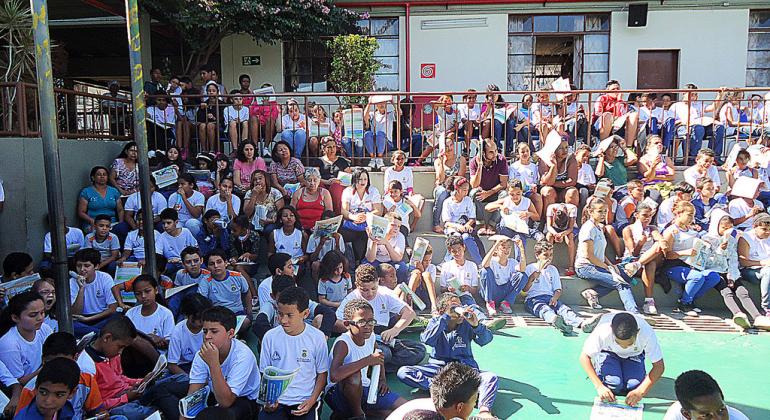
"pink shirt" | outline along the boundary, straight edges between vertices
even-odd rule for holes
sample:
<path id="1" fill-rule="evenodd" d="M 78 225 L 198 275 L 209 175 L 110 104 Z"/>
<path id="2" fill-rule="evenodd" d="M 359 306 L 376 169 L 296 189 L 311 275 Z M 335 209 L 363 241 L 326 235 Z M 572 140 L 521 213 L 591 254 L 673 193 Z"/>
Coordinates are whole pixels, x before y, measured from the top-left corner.
<path id="1" fill-rule="evenodd" d="M 267 171 L 266 163 L 264 161 L 261 157 L 256 157 L 254 161 L 249 164 L 241 161 L 235 158 L 234 165 L 234 170 L 240 170 L 240 177 L 241 185 L 248 186 L 250 185 L 251 176 L 254 171 L 258 170 Z"/>

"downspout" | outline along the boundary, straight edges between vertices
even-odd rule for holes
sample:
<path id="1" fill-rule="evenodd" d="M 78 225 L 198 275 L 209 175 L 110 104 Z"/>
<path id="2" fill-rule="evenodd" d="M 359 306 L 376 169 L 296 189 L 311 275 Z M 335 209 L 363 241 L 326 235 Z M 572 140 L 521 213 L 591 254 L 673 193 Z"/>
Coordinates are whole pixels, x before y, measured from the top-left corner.
<path id="1" fill-rule="evenodd" d="M 406 91 L 410 91 L 411 63 L 410 54 L 411 56 L 410 47 L 410 3 L 408 2 L 404 4 L 405 10 L 406 29 L 405 34 L 406 41 L 405 39 L 406 71 Z"/>

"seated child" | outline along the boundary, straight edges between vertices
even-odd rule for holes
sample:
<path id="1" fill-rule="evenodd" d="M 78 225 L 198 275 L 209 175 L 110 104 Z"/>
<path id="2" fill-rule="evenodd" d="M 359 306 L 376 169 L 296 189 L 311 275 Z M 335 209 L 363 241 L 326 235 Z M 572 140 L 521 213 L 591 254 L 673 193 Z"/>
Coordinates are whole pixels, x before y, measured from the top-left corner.
<path id="1" fill-rule="evenodd" d="M 673 209 L 674 205 L 680 201 L 685 201 L 690 202 L 695 191 L 695 187 L 684 181 L 681 181 L 672 189 L 668 198 L 661 203 L 657 210 L 656 224 L 661 231 L 665 229 L 674 219 Z"/>
<path id="2" fill-rule="evenodd" d="M 546 213 L 546 226 L 545 238 L 551 243 L 565 243 L 568 250 L 568 265 L 565 274 L 568 276 L 575 276 L 575 270 L 576 246 L 575 237 L 577 210 L 575 205 L 567 203 L 555 203 L 548 206 Z"/>
<path id="3" fill-rule="evenodd" d="M 193 293 L 184 297 L 181 302 L 179 310 L 179 314 L 184 318 L 175 325 L 172 331 L 167 353 L 168 369 L 170 373 L 174 374 L 189 373 L 192 361 L 195 355 L 201 347 L 203 343 L 202 320 L 202 312 L 212 306 L 211 301 L 197 293 Z"/>
<path id="4" fill-rule="evenodd" d="M 122 265 L 125 261 L 137 262 L 141 265 L 145 265 L 145 246 L 143 230 L 143 218 L 141 213 L 137 213 L 136 220 L 138 225 L 137 229 L 130 231 L 124 241 L 123 252 L 120 258 L 116 261 L 117 265 Z"/>
<path id="5" fill-rule="evenodd" d="M 708 373 L 698 370 L 690 370 L 679 375 L 675 381 L 674 389 L 677 400 L 667 410 L 663 420 L 677 420 L 719 418 L 734 420 L 750 420 L 747 416 L 735 408 L 726 404 L 723 392 L 717 382 Z"/>
<path id="6" fill-rule="evenodd" d="M 113 275 L 117 265 L 116 260 L 119 258 L 120 244 L 118 237 L 110 232 L 111 222 L 111 217 L 108 215 L 97 215 L 94 219 L 94 230 L 86 236 L 86 241 L 85 248 L 92 248 L 98 250 L 101 256 L 101 262 L 97 265 L 96 269 Z"/>
<path id="7" fill-rule="evenodd" d="M 742 176 L 754 178 L 758 178 L 759 174 L 758 170 L 749 166 L 751 159 L 750 153 L 746 150 L 740 150 L 737 155 L 735 162 L 735 166 L 727 168 L 725 163 L 725 169 L 728 186 L 728 193 L 738 178 Z"/>
<path id="8" fill-rule="evenodd" d="M 522 291 L 527 293 L 525 304 L 530 313 L 546 321 L 566 335 L 572 334 L 574 328 L 580 328 L 586 333 L 590 333 L 598 322 L 599 316 L 594 321 L 589 322 L 578 315 L 570 308 L 559 301 L 562 292 L 562 288 L 558 270 L 553 264 L 553 245 L 546 241 L 539 241 L 534 248 L 536 261 L 526 267 L 527 282 Z"/>
<path id="9" fill-rule="evenodd" d="M 609 189 L 610 193 L 603 195 L 595 193 L 587 198 L 584 209 L 590 206 L 593 201 L 602 201 L 607 204 L 608 209 L 605 219 L 602 224 L 601 228 L 609 244 L 612 246 L 616 256 L 616 261 L 618 260 L 617 256 L 623 255 L 623 244 L 620 237 L 622 230 L 618 229 L 618 225 L 615 220 L 616 215 L 619 211 L 618 199 L 614 198 L 618 191 L 614 187 L 612 180 L 608 178 L 604 178 L 597 184 L 600 188 L 605 185 Z M 585 223 L 589 217 L 588 212 L 583 211 L 582 216 L 581 225 Z M 621 191 L 626 191 L 624 187 Z M 612 191 L 617 191 L 613 195 Z"/>
<path id="10" fill-rule="evenodd" d="M 308 239 L 307 234 L 303 231 L 298 214 L 294 208 L 290 206 L 285 206 L 278 211 L 278 219 L 276 228 L 269 237 L 269 243 L 268 256 L 279 252 L 289 254 L 295 267 L 295 271 L 300 275 L 303 267 L 308 258 L 305 251 Z"/>
<path id="11" fill-rule="evenodd" d="M 382 202 L 385 212 L 394 212 L 398 214 L 405 223 L 402 223 L 400 231 L 406 238 L 416 227 L 417 223 L 421 216 L 421 210 L 417 205 L 413 203 L 414 198 L 408 195 L 407 191 L 404 191 L 401 181 L 393 180 L 386 185 L 386 194 Z M 411 174 L 411 168 L 408 168 Z"/>
<path id="12" fill-rule="evenodd" d="M 43 297 L 45 316 L 43 323 L 51 327 L 53 332 L 59 332 L 59 327 L 55 312 L 56 297 L 54 275 L 47 270 L 40 273 L 42 278 L 34 282 L 31 289 Z"/>
<path id="13" fill-rule="evenodd" d="M 276 402 L 266 402 L 259 416 L 260 420 L 297 418 L 314 419 L 318 408 L 320 397 L 326 385 L 329 366 L 329 355 L 325 337 L 322 332 L 304 322 L 309 314 L 308 304 L 309 300 L 304 289 L 295 286 L 282 290 L 276 298 L 278 315 L 281 319 L 281 325 L 273 328 L 264 335 L 261 344 L 259 368 L 263 374 L 268 367 L 274 367 L 283 370 L 297 372 L 295 377 Z"/>
<path id="14" fill-rule="evenodd" d="M 344 240 L 339 232 L 335 232 L 328 236 L 320 236 L 314 231 L 308 239 L 306 252 L 309 256 L 309 260 L 311 263 L 311 273 L 314 280 L 318 279 L 322 260 L 326 254 L 332 250 L 337 250 L 344 254 L 345 252 L 345 245 Z M 324 210 L 321 217 L 322 221 L 336 216 L 332 210 Z"/>
<path id="15" fill-rule="evenodd" d="M 12 297 L 2 312 L 0 327 L 0 360 L 10 375 L 22 386 L 35 376 L 41 364 L 40 355 L 45 339 L 54 332 L 50 327 L 42 322 L 44 311 L 44 302 L 42 297 L 34 291 L 26 291 Z M 9 377 L 5 382 L 11 382 Z"/>
<path id="16" fill-rule="evenodd" d="M 396 268 L 390 263 L 381 263 L 376 266 L 377 270 L 377 274 L 379 279 L 379 284 L 391 290 L 391 291 L 395 291 L 397 284 L 398 286 L 399 281 L 398 281 Z"/>
<path id="17" fill-rule="evenodd" d="M 198 248 L 194 247 L 187 247 L 180 253 L 183 269 L 177 272 L 173 281 L 173 287 L 178 287 L 193 284 L 196 285 L 170 296 L 168 300 L 168 307 L 175 315 L 179 312 L 180 302 L 189 294 L 197 293 L 199 281 L 206 279 L 210 275 L 210 271 L 202 268 L 202 257 Z"/>
<path id="18" fill-rule="evenodd" d="M 538 188 L 540 176 L 538 165 L 531 160 L 531 151 L 528 142 L 519 142 L 516 148 L 517 160 L 509 166 L 509 183 L 514 180 L 518 180 L 522 183 L 524 194 L 533 204 L 538 215 L 543 215 L 542 211 L 543 201 L 541 196 L 538 192 Z"/>
<path id="19" fill-rule="evenodd" d="M 267 264 L 270 276 L 261 281 L 258 287 L 258 296 L 260 311 L 274 304 L 274 301 L 271 296 L 273 292 L 272 289 L 273 277 L 279 275 L 286 275 L 293 278 L 295 274 L 294 266 L 290 255 L 285 253 L 278 252 L 269 256 L 267 260 Z"/>
<path id="20" fill-rule="evenodd" d="M 663 237 L 657 227 L 651 224 L 652 219 L 655 209 L 645 202 L 641 202 L 636 208 L 634 222 L 623 229 L 623 238 L 625 245 L 625 253 L 622 261 L 629 263 L 623 268 L 626 274 L 633 278 L 641 269 L 641 276 L 644 287 L 645 299 L 642 310 L 644 314 L 654 315 L 658 314 L 653 295 L 653 289 L 656 279 L 657 268 L 662 266 L 665 260 L 664 255 Z"/>
<path id="21" fill-rule="evenodd" d="M 319 303 L 337 309 L 342 301 L 352 288 L 351 278 L 346 269 L 347 264 L 344 254 L 335 249 L 327 253 L 321 261 L 321 266 L 319 274 L 318 291 L 318 295 Z"/>
<path id="22" fill-rule="evenodd" d="M 34 395 L 26 406 L 21 406 L 14 419 L 25 420 L 30 419 L 53 420 L 69 420 L 78 418 L 70 399 L 75 393 L 80 379 L 80 370 L 75 362 L 69 359 L 61 357 L 50 361 L 41 370 L 34 389 Z"/>
<path id="23" fill-rule="evenodd" d="M 584 203 L 588 196 L 593 193 L 597 183 L 595 172 L 593 168 L 589 163 L 589 160 L 591 156 L 591 149 L 588 144 L 582 143 L 575 149 L 575 158 L 580 165 L 577 176 L 577 187 L 581 198 L 580 202 Z"/>
<path id="24" fill-rule="evenodd" d="M 598 397 L 607 402 L 616 402 L 616 396 L 625 396 L 625 403 L 634 407 L 644 397 L 661 377 L 664 371 L 663 356 L 654 330 L 642 317 L 625 312 L 602 315 L 599 323 L 585 342 L 580 357 L 580 364 L 595 387 Z M 645 359 L 652 363 L 652 368 L 648 374 L 645 369 Z"/>
<path id="25" fill-rule="evenodd" d="M 164 232 L 157 236 L 155 242 L 156 253 L 161 254 L 169 261 L 165 271 L 169 276 L 173 276 L 176 272 L 182 268 L 181 257 L 181 251 L 189 246 L 198 247 L 198 242 L 188 228 L 178 226 L 178 213 L 174 208 L 169 208 L 162 211 L 160 216 L 163 226 Z"/>
<path id="26" fill-rule="evenodd" d="M 728 207 L 728 211 L 737 229 L 742 231 L 751 228 L 753 223 L 753 219 L 757 214 L 762 213 L 765 209 L 761 201 L 757 200 L 760 191 L 756 187 L 751 198 L 740 197 L 738 196 L 729 201 Z"/>
<path id="27" fill-rule="evenodd" d="M 73 326 L 76 337 L 81 337 L 90 332 L 98 332 L 101 327 L 112 318 L 116 311 L 118 304 L 112 292 L 114 282 L 110 274 L 95 270 L 101 259 L 99 252 L 92 249 L 82 249 L 76 253 L 74 260 L 77 276 L 70 279 L 70 296 L 72 307 Z"/>
<path id="28" fill-rule="evenodd" d="M 456 177 L 454 183 L 454 191 L 450 197 L 444 201 L 441 216 L 441 220 L 444 226 L 444 233 L 447 235 L 457 236 L 461 237 L 470 255 L 471 262 L 480 263 L 482 259 L 481 254 L 483 247 L 478 237 L 474 231 L 474 227 L 476 223 L 476 207 L 473 201 L 468 195 L 470 185 L 466 179 L 461 177 Z"/>
<path id="29" fill-rule="evenodd" d="M 738 251 L 741 274 L 742 278 L 749 282 L 756 284 L 760 283 L 760 300 L 762 312 L 766 315 L 770 315 L 770 215 L 765 213 L 761 213 L 754 218 L 753 224 L 753 228 L 745 231 L 739 238 L 738 243 Z"/>
<path id="30" fill-rule="evenodd" d="M 390 390 L 387 384 L 386 375 L 381 371 L 377 385 L 379 393 L 375 404 L 367 404 L 367 398 L 371 384 L 370 376 L 367 372 L 369 367 L 380 365 L 384 370 L 384 358 L 383 353 L 375 350 L 375 342 L 374 327 L 377 322 L 374 318 L 374 309 L 365 299 L 352 299 L 347 302 L 344 311 L 344 321 L 347 331 L 338 337 L 334 342 L 330 353 L 329 382 L 324 400 L 335 415 L 347 418 L 363 418 L 364 415 L 382 417 L 407 402 L 404 398 Z"/>
<path id="31" fill-rule="evenodd" d="M 257 293 L 253 278 L 257 273 L 257 267 L 256 262 L 260 254 L 259 246 L 260 244 L 260 238 L 257 232 L 253 230 L 253 226 L 246 215 L 239 215 L 233 219 L 230 225 L 231 234 L 229 236 L 230 244 L 229 249 L 230 263 L 234 266 L 235 270 L 239 272 L 246 278 L 253 297 L 256 299 Z"/>
<path id="32" fill-rule="evenodd" d="M 479 417 L 493 417 L 491 411 L 494 404 L 498 387 L 498 377 L 494 373 L 481 371 L 473 355 L 470 343 L 474 342 L 480 346 L 485 346 L 493 340 L 493 334 L 479 320 L 475 313 L 467 307 L 463 307 L 459 297 L 455 294 L 447 292 L 442 294 L 439 300 L 439 309 L 441 316 L 432 318 L 420 336 L 422 342 L 431 347 L 431 353 L 427 364 L 401 367 L 397 373 L 398 378 L 407 385 L 425 390 L 429 389 L 431 380 L 441 368 L 453 362 L 458 362 L 468 366 L 479 372 L 480 378 L 478 401 Z"/>
<path id="33" fill-rule="evenodd" d="M 420 294 L 424 295 L 428 294 L 431 313 L 435 315 L 438 314 L 437 309 L 437 305 L 435 285 L 435 281 L 437 278 L 437 271 L 436 267 L 432 262 L 433 253 L 432 248 L 429 244 L 421 261 L 416 263 L 411 272 L 408 287 L 422 299 L 424 300 Z M 411 303 L 409 297 L 399 290 L 396 296 L 408 303 Z"/>
<path id="34" fill-rule="evenodd" d="M 481 294 L 485 298 L 488 316 L 496 316 L 498 306 L 504 314 L 512 314 L 513 312 L 510 306 L 521 292 L 527 281 L 527 276 L 523 274 L 526 266 L 526 257 L 523 242 L 517 236 L 516 239 L 498 239 L 482 261 L 480 274 Z M 512 247 L 515 243 L 521 258 L 519 262 L 511 256 Z"/>
<path id="35" fill-rule="evenodd" d="M 247 345 L 235 338 L 236 315 L 226 307 L 216 306 L 204 310 L 201 315 L 205 339 L 199 351 L 195 353 L 190 370 L 188 396 L 207 385 L 217 405 L 223 409 L 235 419 L 254 419 L 259 409 L 256 402 L 260 384 L 260 373 L 254 353 Z"/>
<path id="36" fill-rule="evenodd" d="M 507 189 L 507 196 L 485 205 L 485 210 L 489 212 L 499 210 L 500 212 L 500 222 L 497 227 L 497 232 L 510 238 L 517 236 L 526 236 L 536 238 L 534 239 L 542 238 L 543 234 L 536 229 L 529 229 L 530 221 L 537 222 L 540 220 L 540 216 L 531 200 L 525 197 L 523 193 L 524 187 L 520 179 L 508 180 Z M 526 226 L 519 229 L 516 228 L 516 223 L 508 221 L 509 218 L 518 218 L 524 221 Z"/>
<path id="37" fill-rule="evenodd" d="M 396 268 L 396 276 L 399 283 L 406 283 L 408 279 L 409 268 L 407 262 L 404 261 L 404 252 L 406 249 L 406 237 L 400 232 L 401 220 L 401 216 L 396 213 L 392 212 L 385 215 L 389 222 L 388 228 L 383 239 L 375 240 L 371 232 L 371 228 L 367 227 L 368 238 L 365 259 L 361 262 L 377 266 L 383 263 L 389 263 Z"/>
<path id="38" fill-rule="evenodd" d="M 81 229 L 74 227 L 66 226 L 65 243 L 67 250 L 67 258 L 72 258 L 76 252 L 86 246 L 84 233 Z M 41 268 L 52 267 L 52 245 L 51 232 L 49 231 L 44 235 L 43 256 L 43 262 L 41 262 Z M 49 225 L 48 215 L 46 215 L 44 219 L 45 226 Z M 67 222 L 65 217 L 65 226 Z"/>
<path id="39" fill-rule="evenodd" d="M 137 305 L 126 311 L 126 317 L 130 319 L 138 331 L 145 334 L 149 338 L 156 349 L 163 350 L 167 349 L 174 326 L 174 317 L 172 313 L 164 304 L 166 300 L 160 295 L 161 290 L 156 279 L 150 275 L 143 274 L 133 279 L 133 292 L 137 301 Z"/>
<path id="40" fill-rule="evenodd" d="M 717 167 L 714 165 L 715 155 L 714 151 L 708 148 L 701 148 L 698 152 L 696 158 L 695 165 L 689 168 L 684 171 L 684 180 L 693 187 L 697 187 L 697 180 L 707 176 L 713 181 L 716 192 L 719 192 L 721 185 L 721 181 L 719 176 Z"/>
<path id="41" fill-rule="evenodd" d="M 209 299 L 214 306 L 223 306 L 232 311 L 237 315 L 247 315 L 240 332 L 247 331 L 251 324 L 252 314 L 252 299 L 251 292 L 245 279 L 240 273 L 227 270 L 226 253 L 222 250 L 214 250 L 206 256 L 205 260 L 211 274 L 199 282 L 198 293 Z"/>
<path id="42" fill-rule="evenodd" d="M 637 179 L 631 179 L 626 185 L 628 195 L 621 199 L 614 214 L 614 221 L 613 226 L 617 234 L 622 234 L 623 229 L 631 223 L 631 219 L 637 207 L 644 199 L 645 192 L 643 182 Z"/>
<path id="43" fill-rule="evenodd" d="M 691 201 L 695 209 L 695 222 L 694 229 L 697 231 L 707 231 L 711 213 L 715 208 L 727 208 L 717 201 L 714 197 L 716 191 L 713 181 L 707 177 L 702 177 L 696 183 L 696 195 Z"/>

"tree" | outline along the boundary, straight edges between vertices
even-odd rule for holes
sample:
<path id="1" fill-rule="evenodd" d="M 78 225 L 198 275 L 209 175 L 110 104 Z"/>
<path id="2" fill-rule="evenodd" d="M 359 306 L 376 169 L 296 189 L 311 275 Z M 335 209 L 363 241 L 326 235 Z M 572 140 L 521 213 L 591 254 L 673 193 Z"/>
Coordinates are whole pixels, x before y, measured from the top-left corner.
<path id="1" fill-rule="evenodd" d="M 34 82 L 35 63 L 34 48 L 34 40 L 32 30 L 32 16 L 29 1 L 25 3 L 21 0 L 5 0 L 0 3 L 0 55 L 0 82 L 16 83 L 22 81 Z M 3 95 L 4 100 L 0 105 L 0 126 L 4 126 L 8 129 L 12 129 L 14 118 L 15 108 L 14 103 L 19 92 L 12 88 Z"/>
<path id="2" fill-rule="evenodd" d="M 252 36 L 257 43 L 273 43 L 288 39 L 311 39 L 356 31 L 355 22 L 358 18 L 358 14 L 343 8 L 339 8 L 324 0 L 144 0 L 141 5 L 153 18 L 169 24 L 179 32 L 191 53 L 188 60 L 184 65 L 183 74 L 194 74 L 206 63 L 219 46 L 222 39 L 233 34 L 246 33 Z"/>
<path id="3" fill-rule="evenodd" d="M 331 70 L 329 81 L 336 92 L 369 92 L 374 90 L 374 76 L 376 72 L 383 65 L 373 57 L 378 47 L 376 39 L 360 35 L 354 34 L 352 35 L 340 35 L 328 42 L 329 51 L 332 57 Z M 360 103 L 365 101 L 365 97 L 344 97 L 342 102 L 351 103 Z"/>

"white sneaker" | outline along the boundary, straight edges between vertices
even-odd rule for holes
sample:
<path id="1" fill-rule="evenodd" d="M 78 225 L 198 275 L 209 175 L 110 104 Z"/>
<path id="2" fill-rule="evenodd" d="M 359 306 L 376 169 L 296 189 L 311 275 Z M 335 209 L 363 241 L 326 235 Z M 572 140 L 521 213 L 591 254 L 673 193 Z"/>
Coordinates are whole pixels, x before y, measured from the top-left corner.
<path id="1" fill-rule="evenodd" d="M 370 158 L 369 162 L 367 166 L 372 169 L 376 169 L 377 162 L 376 158 Z"/>
<path id="2" fill-rule="evenodd" d="M 599 304 L 598 293 L 592 289 L 587 289 L 581 292 L 581 296 L 586 300 L 590 308 L 595 309 L 602 309 L 603 307 Z"/>
<path id="3" fill-rule="evenodd" d="M 697 313 L 699 314 L 703 312 L 702 311 L 700 308 L 693 306 L 692 310 Z"/>
<path id="4" fill-rule="evenodd" d="M 378 158 L 377 161 L 377 166 L 378 168 L 382 168 L 385 167 L 384 161 L 383 158 Z"/>
<path id="5" fill-rule="evenodd" d="M 658 313 L 655 303 L 654 299 L 645 299 L 645 301 L 642 309 L 644 314 L 651 315 L 657 315 Z"/>
<path id="6" fill-rule="evenodd" d="M 764 316 L 759 316 L 755 319 L 753 324 L 755 328 L 760 329 L 767 331 L 770 331 L 770 317 Z"/>

